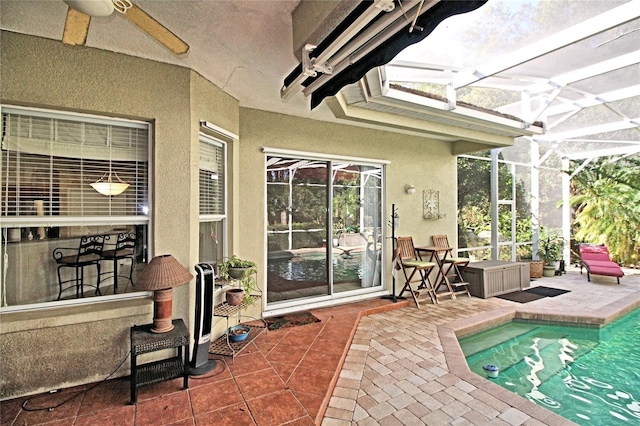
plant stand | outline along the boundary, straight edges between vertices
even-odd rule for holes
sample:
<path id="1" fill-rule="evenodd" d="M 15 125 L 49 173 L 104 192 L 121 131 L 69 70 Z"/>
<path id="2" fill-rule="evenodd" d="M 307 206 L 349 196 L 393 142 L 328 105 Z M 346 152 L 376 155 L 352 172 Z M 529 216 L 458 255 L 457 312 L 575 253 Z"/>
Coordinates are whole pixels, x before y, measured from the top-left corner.
<path id="1" fill-rule="evenodd" d="M 209 349 L 209 353 L 218 355 L 229 356 L 233 359 L 248 345 L 266 329 L 266 323 L 262 326 L 248 325 L 250 332 L 246 339 L 238 342 L 231 342 L 228 337 L 227 332 L 230 326 L 230 318 L 235 316 L 239 324 L 242 317 L 241 311 L 257 301 L 261 299 L 261 292 L 256 292 L 259 294 L 250 294 L 250 300 L 243 301 L 240 305 L 230 305 L 224 302 L 214 306 L 213 317 L 224 318 L 226 322 L 226 328 L 224 334 L 211 342 Z M 247 317 L 255 320 L 255 318 L 248 316 Z"/>

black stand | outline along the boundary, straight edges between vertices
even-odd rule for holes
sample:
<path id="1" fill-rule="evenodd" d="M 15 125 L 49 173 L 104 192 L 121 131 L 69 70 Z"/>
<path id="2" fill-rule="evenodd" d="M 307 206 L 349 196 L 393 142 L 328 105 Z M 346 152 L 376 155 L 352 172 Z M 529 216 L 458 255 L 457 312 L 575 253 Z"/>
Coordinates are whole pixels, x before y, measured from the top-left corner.
<path id="1" fill-rule="evenodd" d="M 194 356 L 187 368 L 189 375 L 193 376 L 202 375 L 206 374 L 214 370 L 217 366 L 217 362 L 214 360 L 208 360 L 208 350 L 210 345 L 210 341 L 206 341 L 208 342 L 198 344 L 194 348 Z"/>
<path id="2" fill-rule="evenodd" d="M 398 217 L 397 210 L 394 203 L 392 204 L 392 208 L 391 221 L 388 223 L 391 227 L 392 250 L 394 253 L 396 248 L 395 245 L 395 233 L 396 221 Z M 382 296 L 382 300 L 383 299 L 393 300 L 393 303 L 397 303 L 397 300 L 403 300 L 407 298 L 400 296 L 396 296 L 396 282 L 395 275 L 392 274 L 392 294 L 388 295 Z M 395 264 L 393 267 L 395 268 Z"/>

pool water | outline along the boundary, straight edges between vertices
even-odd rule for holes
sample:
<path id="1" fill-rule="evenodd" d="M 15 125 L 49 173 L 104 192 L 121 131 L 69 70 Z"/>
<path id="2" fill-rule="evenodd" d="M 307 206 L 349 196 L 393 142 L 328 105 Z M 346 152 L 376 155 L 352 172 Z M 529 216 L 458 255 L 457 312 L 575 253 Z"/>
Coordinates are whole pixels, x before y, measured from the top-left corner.
<path id="1" fill-rule="evenodd" d="M 505 388 L 581 425 L 625 425 L 640 424 L 640 352 L 637 347 L 640 334 L 640 308 L 601 329 L 552 325 L 542 325 L 521 321 L 516 321 L 461 339 L 460 343 L 470 369 L 485 377 L 482 366 L 488 364 L 500 366 L 499 376 L 491 380 Z"/>
<path id="2" fill-rule="evenodd" d="M 313 281 L 328 282 L 327 277 L 326 254 L 322 252 L 317 253 L 307 253 L 296 256 L 290 259 L 268 259 L 268 271 L 275 273 L 280 276 L 289 280 L 298 281 Z M 363 264 L 362 260 L 363 256 L 363 252 L 354 252 L 350 256 L 334 255 L 333 260 L 333 268 L 334 282 L 347 282 L 351 281 L 358 282 L 363 276 Z"/>

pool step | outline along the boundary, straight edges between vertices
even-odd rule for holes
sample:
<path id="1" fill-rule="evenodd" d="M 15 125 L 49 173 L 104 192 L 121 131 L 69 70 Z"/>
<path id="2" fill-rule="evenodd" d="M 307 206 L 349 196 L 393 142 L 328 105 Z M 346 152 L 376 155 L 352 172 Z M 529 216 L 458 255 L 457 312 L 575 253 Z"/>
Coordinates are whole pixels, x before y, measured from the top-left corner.
<path id="1" fill-rule="evenodd" d="M 514 338 L 526 335 L 539 328 L 536 324 L 516 323 L 508 323 L 494 328 L 489 331 L 463 338 L 459 342 L 464 354 L 467 358 L 486 350 L 503 344 Z"/>
<path id="2" fill-rule="evenodd" d="M 480 356 L 475 360 L 468 361 L 471 370 L 483 376 L 482 364 L 490 363 L 500 366 L 500 374 L 497 380 L 514 392 L 523 395 L 531 390 L 534 385 L 531 380 L 537 379 L 543 383 L 590 351 L 598 344 L 594 340 L 580 340 L 572 341 L 578 348 L 571 347 L 572 352 L 564 352 L 574 360 L 572 361 L 566 360 L 564 365 L 560 358 L 563 345 L 560 341 L 564 336 L 555 338 L 543 338 L 538 343 L 539 358 L 531 347 L 531 341 L 513 345 L 505 345 L 503 352 L 494 352 L 489 358 Z M 536 365 L 540 358 L 543 358 L 542 369 L 535 371 Z M 525 361 L 525 357 L 529 357 L 529 362 Z M 535 372 L 535 377 L 531 374 Z"/>

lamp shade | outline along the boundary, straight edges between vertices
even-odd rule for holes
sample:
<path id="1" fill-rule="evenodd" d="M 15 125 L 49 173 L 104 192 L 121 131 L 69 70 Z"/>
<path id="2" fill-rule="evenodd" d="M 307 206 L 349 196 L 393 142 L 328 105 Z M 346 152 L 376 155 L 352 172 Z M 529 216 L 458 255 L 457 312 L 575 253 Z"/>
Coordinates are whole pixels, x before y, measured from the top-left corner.
<path id="1" fill-rule="evenodd" d="M 185 284 L 192 280 L 194 276 L 170 254 L 158 256 L 153 258 L 145 268 L 139 277 L 135 285 L 136 288 L 152 291 L 171 288 Z"/>
<path id="2" fill-rule="evenodd" d="M 118 195 L 125 191 L 130 185 L 120 179 L 116 173 L 114 173 L 115 178 L 113 178 L 110 172 L 107 177 L 106 174 L 97 181 L 90 184 L 95 190 L 101 194 L 108 196 Z"/>

